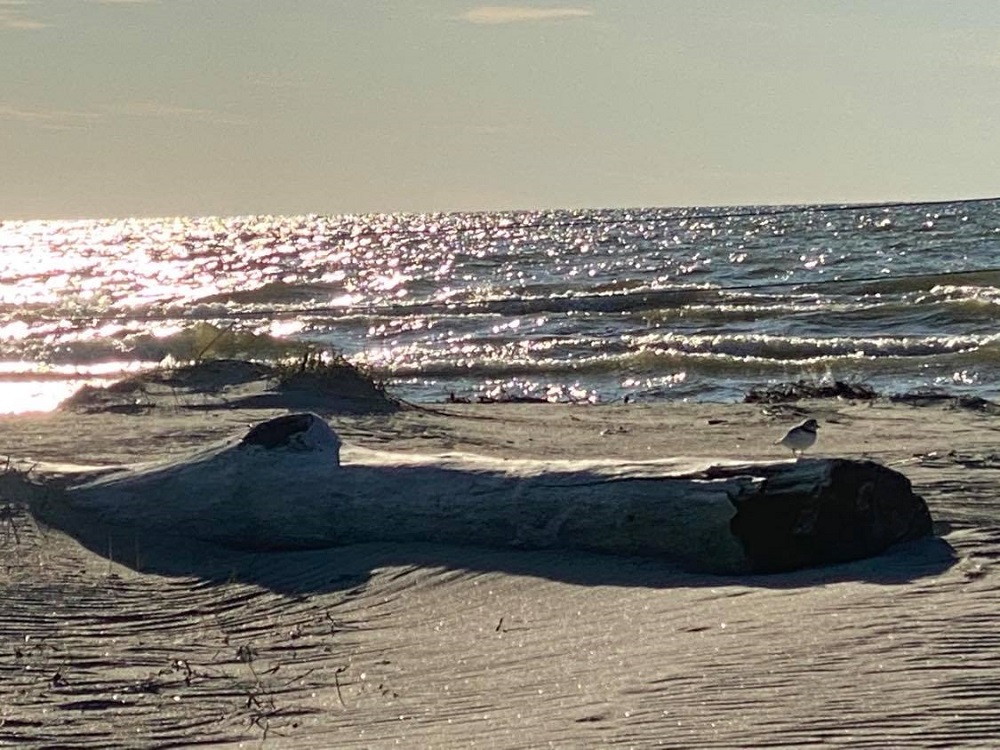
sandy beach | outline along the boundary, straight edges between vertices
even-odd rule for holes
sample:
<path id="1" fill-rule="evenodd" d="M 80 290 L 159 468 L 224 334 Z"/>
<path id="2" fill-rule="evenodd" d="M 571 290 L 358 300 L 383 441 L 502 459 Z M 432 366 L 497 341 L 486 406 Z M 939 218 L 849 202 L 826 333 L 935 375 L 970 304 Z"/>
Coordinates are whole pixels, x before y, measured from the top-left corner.
<path id="1" fill-rule="evenodd" d="M 692 404 L 629 405 L 458 404 L 373 411 L 290 396 L 265 400 L 247 384 L 223 394 L 144 393 L 140 409 L 66 411 L 0 419 L 0 451 L 18 461 L 103 466 L 180 456 L 215 440 L 238 437 L 258 421 L 304 407 L 322 414 L 342 437 L 346 461 L 354 448 L 426 453 L 462 451 L 498 457 L 644 459 L 684 456 L 754 460 L 789 460 L 774 440 L 806 414 L 822 425 L 815 455 L 873 459 L 906 474 L 930 506 L 938 536 L 899 547 L 876 559 L 779 575 L 728 577 L 689 573 L 664 560 L 550 551 L 508 551 L 427 544 L 367 544 L 304 552 L 244 554 L 189 540 L 129 543 L 126 534 L 109 535 L 106 548 L 37 522 L 22 504 L 4 497 L 0 548 L 0 744 L 99 748 L 217 746 L 382 748 L 695 747 L 989 747 L 1000 734 L 1000 664 L 996 626 L 1000 432 L 990 414 L 945 403 L 931 406 L 825 400 L 773 406 Z"/>

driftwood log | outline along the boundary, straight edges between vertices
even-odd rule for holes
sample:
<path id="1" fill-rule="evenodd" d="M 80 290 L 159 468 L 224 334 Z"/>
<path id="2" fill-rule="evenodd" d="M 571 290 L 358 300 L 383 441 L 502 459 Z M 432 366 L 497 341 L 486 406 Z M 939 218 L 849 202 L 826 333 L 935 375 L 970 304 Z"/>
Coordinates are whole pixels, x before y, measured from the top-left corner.
<path id="1" fill-rule="evenodd" d="M 3 490 L 7 497 L 18 490 L 41 520 L 66 518 L 202 540 L 236 548 L 263 551 L 311 549 L 374 541 L 447 543 L 528 549 L 562 548 L 669 558 L 701 571 L 725 573 L 773 572 L 858 559 L 879 554 L 894 543 L 931 534 L 931 515 L 904 475 L 870 461 L 811 459 L 767 464 L 674 460 L 627 463 L 600 461 L 511 461 L 457 454 L 420 457 L 354 448 L 341 462 L 341 441 L 322 419 L 312 414 L 295 414 L 258 424 L 241 441 L 218 444 L 180 460 L 121 468 L 99 476 L 64 474 L 58 482 L 39 474 L 6 473 Z"/>

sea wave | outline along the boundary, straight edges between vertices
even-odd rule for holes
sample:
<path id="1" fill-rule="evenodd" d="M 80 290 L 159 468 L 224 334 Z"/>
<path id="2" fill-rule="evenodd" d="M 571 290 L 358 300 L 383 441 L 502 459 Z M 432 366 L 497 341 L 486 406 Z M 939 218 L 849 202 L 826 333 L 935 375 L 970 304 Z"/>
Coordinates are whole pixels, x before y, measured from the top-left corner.
<path id="1" fill-rule="evenodd" d="M 660 350 L 694 354 L 701 353 L 783 361 L 790 361 L 823 357 L 919 357 L 973 350 L 1000 340 L 1000 334 L 981 336 L 927 336 L 862 338 L 854 337 L 823 338 L 790 336 L 786 337 L 769 334 L 743 334 L 687 335 L 667 333 L 646 335 L 628 338 L 636 350 Z"/>
<path id="2" fill-rule="evenodd" d="M 958 377 L 985 384 L 1000 380 L 995 318 L 1000 298 L 1000 272 L 993 257 L 1000 224 L 1000 200 L 933 205 L 817 206 L 499 212 L 470 214 L 194 218 L 106 221 L 4 223 L 0 259 L 0 360 L 34 362 L 38 369 L 128 361 L 154 363 L 186 341 L 195 356 L 223 329 L 237 335 L 240 355 L 267 358 L 277 350 L 268 339 L 330 347 L 391 377 L 421 381 L 508 381 L 521 373 L 589 388 L 636 379 L 690 394 L 718 392 L 719 382 L 832 371 L 904 380 Z"/>
<path id="3" fill-rule="evenodd" d="M 529 373 L 560 375 L 571 373 L 580 376 L 598 373 L 655 372 L 688 370 L 705 374 L 750 373 L 772 375 L 795 369 L 847 364 L 856 373 L 873 372 L 899 366 L 908 360 L 914 368 L 940 362 L 952 366 L 960 355 L 963 366 L 995 363 L 1000 355 L 1000 335 L 981 337 L 940 337 L 825 340 L 754 335 L 685 336 L 668 334 L 629 337 L 607 342 L 580 338 L 571 344 L 564 341 L 508 341 L 503 343 L 465 340 L 446 347 L 422 348 L 417 345 L 370 350 L 356 356 L 358 362 L 396 377 L 442 377 L 487 378 Z"/>

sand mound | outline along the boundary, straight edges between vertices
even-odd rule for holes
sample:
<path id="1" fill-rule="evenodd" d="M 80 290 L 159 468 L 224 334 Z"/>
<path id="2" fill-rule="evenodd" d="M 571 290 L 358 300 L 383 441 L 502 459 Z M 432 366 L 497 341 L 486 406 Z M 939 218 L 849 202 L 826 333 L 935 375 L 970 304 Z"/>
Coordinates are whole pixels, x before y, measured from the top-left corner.
<path id="1" fill-rule="evenodd" d="M 403 404 L 388 395 L 380 385 L 346 362 L 322 363 L 318 365 L 307 360 L 278 366 L 238 360 L 206 360 L 193 364 L 152 370 L 122 380 L 105 387 L 84 386 L 60 405 L 59 410 L 81 413 L 139 414 L 157 408 L 200 409 L 306 409 L 326 414 L 363 413 L 386 413 L 398 410 Z"/>

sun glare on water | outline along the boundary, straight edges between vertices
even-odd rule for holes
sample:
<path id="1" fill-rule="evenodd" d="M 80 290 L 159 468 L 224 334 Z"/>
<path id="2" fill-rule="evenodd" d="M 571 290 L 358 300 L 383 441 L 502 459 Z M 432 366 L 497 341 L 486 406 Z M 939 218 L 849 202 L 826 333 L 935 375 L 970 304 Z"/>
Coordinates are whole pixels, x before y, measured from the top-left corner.
<path id="1" fill-rule="evenodd" d="M 350 251 L 330 252 L 330 231 L 323 217 L 249 217 L 0 222 L 0 413 L 50 410 L 85 383 L 115 380 L 131 370 L 155 363 L 169 355 L 181 360 L 201 357 L 203 344 L 213 342 L 216 331 L 240 330 L 280 340 L 295 338 L 308 326 L 294 311 L 315 304 L 338 308 L 353 305 L 364 293 L 357 279 L 346 278 L 353 266 Z M 398 296 L 408 276 L 388 263 L 363 284 Z M 297 287 L 312 285 L 306 297 Z M 182 349 L 189 338 L 192 351 Z"/>
<path id="2" fill-rule="evenodd" d="M 163 305 L 173 306 L 181 316 L 191 301 L 222 292 L 213 264 L 220 262 L 216 251 L 192 252 L 188 220 L 124 221 L 6 222 L 0 226 L 0 414 L 51 410 L 85 384 L 101 385 L 148 364 L 148 357 L 129 358 L 138 340 L 152 341 L 178 331 L 178 325 L 164 319 Z"/>
<path id="3" fill-rule="evenodd" d="M 87 367 L 70 366 L 38 368 L 36 363 L 20 361 L 16 362 L 0 362 L 0 414 L 10 414 L 52 411 L 83 386 L 105 386 L 112 380 L 129 373 L 135 373 L 142 369 L 142 365 L 132 362 L 107 362 Z"/>
<path id="4" fill-rule="evenodd" d="M 53 411 L 62 402 L 71 396 L 81 387 L 86 384 L 97 385 L 99 381 L 53 380 L 28 380 L 26 381 L 7 381 L 0 383 L 0 414 L 14 414 Z"/>

